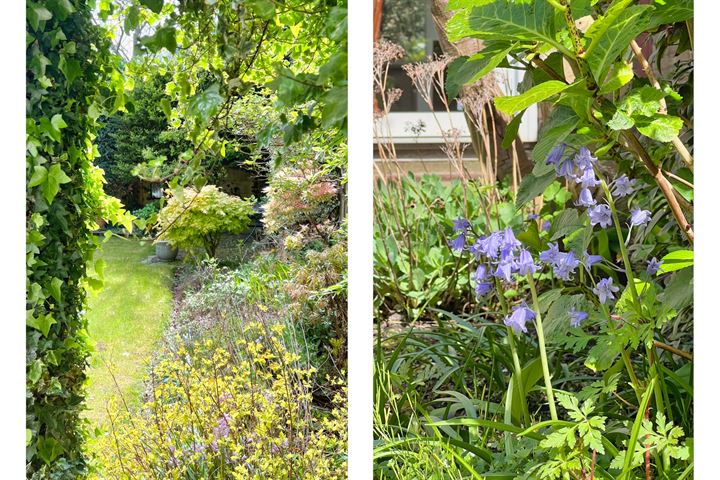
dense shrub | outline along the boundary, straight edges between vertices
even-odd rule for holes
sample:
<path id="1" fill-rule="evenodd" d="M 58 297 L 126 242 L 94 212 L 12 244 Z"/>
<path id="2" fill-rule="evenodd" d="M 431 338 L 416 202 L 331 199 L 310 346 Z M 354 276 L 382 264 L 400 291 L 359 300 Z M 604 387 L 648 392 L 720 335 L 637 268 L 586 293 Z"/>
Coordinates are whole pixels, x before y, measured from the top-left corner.
<path id="1" fill-rule="evenodd" d="M 243 326 L 237 343 L 230 352 L 209 340 L 163 353 L 160 360 L 149 372 L 149 399 L 139 412 L 118 411 L 110 412 L 112 428 L 101 440 L 99 451 L 105 475 L 114 478 L 155 476 L 159 478 L 272 478 L 278 479 L 315 478 L 345 479 L 345 455 L 347 444 L 345 399 L 342 387 L 334 400 L 338 408 L 321 413 L 311 407 L 314 370 L 298 366 L 298 357 L 283 344 L 283 327 L 251 323 Z"/>
<path id="2" fill-rule="evenodd" d="M 177 190 L 168 190 L 169 198 L 165 206 L 158 212 L 156 228 L 160 231 L 157 239 L 169 241 L 173 246 L 195 250 L 202 249 L 207 256 L 214 257 L 222 233 L 241 233 L 247 229 L 253 209 L 254 199 L 243 199 L 226 194 L 213 185 L 206 185 L 199 190 L 188 188 Z"/>

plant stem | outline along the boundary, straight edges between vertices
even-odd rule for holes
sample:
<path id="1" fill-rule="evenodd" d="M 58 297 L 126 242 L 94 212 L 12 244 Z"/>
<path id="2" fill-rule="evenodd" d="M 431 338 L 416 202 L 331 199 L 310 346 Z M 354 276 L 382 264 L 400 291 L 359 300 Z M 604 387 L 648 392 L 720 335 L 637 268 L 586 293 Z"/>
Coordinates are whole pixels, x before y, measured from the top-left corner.
<path id="1" fill-rule="evenodd" d="M 611 212 L 616 231 L 618 236 L 621 253 L 626 273 L 628 284 L 637 313 L 642 317 L 642 312 L 632 270 L 632 266 L 630 262 L 627 250 L 623 237 L 621 225 L 619 219 L 611 193 L 604 179 L 601 179 L 601 184 L 606 196 Z"/>
<path id="2" fill-rule="evenodd" d="M 532 295 L 533 305 L 536 315 L 535 320 L 542 366 L 546 392 L 547 396 L 552 420 L 558 420 L 553 391 L 550 377 L 542 321 L 536 287 L 531 272 L 527 276 Z"/>
<path id="3" fill-rule="evenodd" d="M 527 402 L 525 395 L 524 388 L 522 384 L 522 369 L 516 347 L 514 333 L 511 327 L 507 327 L 507 334 L 513 360 L 515 385 L 513 387 L 517 389 L 518 395 L 522 401 L 521 405 L 525 426 L 529 426 L 531 424 Z M 505 315 L 508 315 L 509 309 L 504 295 L 504 291 L 501 285 L 496 280 L 496 287 L 502 308 Z"/>

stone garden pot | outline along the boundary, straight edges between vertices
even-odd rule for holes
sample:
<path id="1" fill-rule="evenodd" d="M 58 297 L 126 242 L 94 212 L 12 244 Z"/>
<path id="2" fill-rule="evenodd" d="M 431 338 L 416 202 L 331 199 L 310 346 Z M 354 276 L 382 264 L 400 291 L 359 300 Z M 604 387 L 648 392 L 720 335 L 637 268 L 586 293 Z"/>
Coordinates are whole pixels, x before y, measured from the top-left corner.
<path id="1" fill-rule="evenodd" d="M 177 257 L 178 251 L 177 247 L 172 247 L 170 243 L 166 241 L 156 241 L 155 246 L 156 255 L 160 261 L 173 261 Z"/>

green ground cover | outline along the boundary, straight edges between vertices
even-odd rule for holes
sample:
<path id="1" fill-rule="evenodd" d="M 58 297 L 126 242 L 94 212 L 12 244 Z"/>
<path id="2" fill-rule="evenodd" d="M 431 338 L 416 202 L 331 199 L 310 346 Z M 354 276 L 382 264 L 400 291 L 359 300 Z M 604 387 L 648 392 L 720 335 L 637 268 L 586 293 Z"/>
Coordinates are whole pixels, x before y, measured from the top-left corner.
<path id="1" fill-rule="evenodd" d="M 89 333 L 96 346 L 87 372 L 91 382 L 88 388 L 86 416 L 93 422 L 102 423 L 106 417 L 106 405 L 109 400 L 121 393 L 129 405 L 138 403 L 142 387 L 141 382 L 146 363 L 161 335 L 171 313 L 172 303 L 171 285 L 173 265 L 166 263 L 142 264 L 141 260 L 153 254 L 153 245 L 133 239 L 111 238 L 98 253 L 106 262 L 105 285 L 102 291 L 89 299 L 88 311 Z"/>

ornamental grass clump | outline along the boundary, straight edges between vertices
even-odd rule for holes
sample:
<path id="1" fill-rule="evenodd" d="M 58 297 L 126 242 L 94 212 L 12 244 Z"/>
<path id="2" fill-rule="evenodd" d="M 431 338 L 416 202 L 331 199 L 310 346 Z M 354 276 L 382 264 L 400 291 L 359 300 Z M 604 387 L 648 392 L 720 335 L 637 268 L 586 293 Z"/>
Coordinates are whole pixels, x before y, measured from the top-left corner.
<path id="1" fill-rule="evenodd" d="M 269 326 L 254 322 L 243 327 L 241 337 L 230 352 L 210 340 L 165 352 L 149 372 L 147 399 L 138 412 L 116 407 L 109 408 L 110 430 L 97 439 L 101 478 L 194 478 L 277 479 L 316 478 L 337 479 L 346 478 L 347 433 L 346 428 L 346 387 L 335 380 L 336 392 L 329 409 L 321 412 L 311 404 L 316 370 L 299 366 L 299 356 L 287 349 L 283 340 L 284 329 L 281 325 Z"/>

